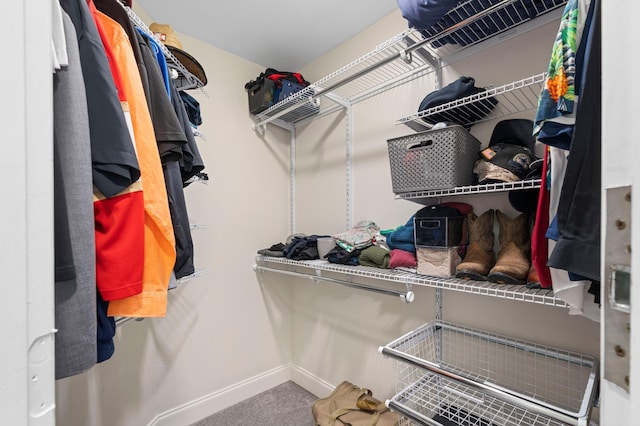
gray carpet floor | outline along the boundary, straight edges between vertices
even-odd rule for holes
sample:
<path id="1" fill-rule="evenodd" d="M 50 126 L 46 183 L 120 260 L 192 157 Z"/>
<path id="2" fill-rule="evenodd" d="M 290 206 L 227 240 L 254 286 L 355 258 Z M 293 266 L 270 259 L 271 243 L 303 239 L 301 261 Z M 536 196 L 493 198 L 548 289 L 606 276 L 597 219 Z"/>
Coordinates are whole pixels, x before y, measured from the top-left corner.
<path id="1" fill-rule="evenodd" d="M 218 412 L 195 423 L 190 426 L 316 426 L 315 421 L 311 412 L 311 406 L 317 397 L 293 382 L 289 381 Z"/>

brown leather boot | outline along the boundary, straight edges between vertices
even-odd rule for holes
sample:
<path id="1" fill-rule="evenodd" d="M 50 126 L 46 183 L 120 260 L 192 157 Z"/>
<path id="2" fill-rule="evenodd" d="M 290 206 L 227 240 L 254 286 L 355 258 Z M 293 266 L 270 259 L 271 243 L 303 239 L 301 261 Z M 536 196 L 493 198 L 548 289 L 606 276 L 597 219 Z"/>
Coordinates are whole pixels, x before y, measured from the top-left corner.
<path id="1" fill-rule="evenodd" d="M 463 260 L 456 268 L 456 277 L 459 278 L 483 281 L 487 281 L 487 275 L 496 262 L 495 254 L 493 250 L 494 238 L 493 227 L 494 213 L 494 209 L 489 209 L 478 217 L 473 213 L 467 214 L 469 234 L 469 243 L 466 254 Z"/>
<path id="2" fill-rule="evenodd" d="M 487 278 L 489 281 L 504 284 L 525 284 L 530 267 L 530 244 L 529 223 L 527 214 L 521 214 L 513 220 L 499 210 L 496 210 L 496 216 L 499 227 L 499 238 L 500 248 L 497 261 L 495 265 L 491 270 Z"/>

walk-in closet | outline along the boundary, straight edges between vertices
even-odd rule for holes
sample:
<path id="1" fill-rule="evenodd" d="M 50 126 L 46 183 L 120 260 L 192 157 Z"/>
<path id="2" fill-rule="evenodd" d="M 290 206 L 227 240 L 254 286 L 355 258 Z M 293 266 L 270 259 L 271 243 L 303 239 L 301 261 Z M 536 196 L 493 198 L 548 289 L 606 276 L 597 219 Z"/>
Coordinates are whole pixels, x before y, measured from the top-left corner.
<path id="1" fill-rule="evenodd" d="M 640 6 L 629 0 L 531 0 L 387 1 L 389 11 L 313 58 L 287 62 L 287 46 L 262 46 L 274 62 L 223 48 L 212 39 L 209 27 L 231 20 L 231 8 L 259 14 L 262 6 L 137 0 L 56 0 L 16 4 L 1 15 L 12 65 L 5 68 L 7 142 L 0 172 L 5 184 L 1 262 L 9 278 L 4 303 L 0 423 L 10 425 L 116 426 L 261 425 L 282 424 L 271 411 L 303 410 L 313 426 L 312 400 L 326 397 L 345 381 L 370 390 L 400 425 L 634 425 L 640 411 L 634 353 L 640 351 L 631 331 L 640 323 L 632 307 L 640 301 L 632 288 L 638 232 L 632 224 L 639 175 L 633 128 L 636 118 L 634 77 L 640 70 L 632 55 L 640 40 L 635 20 Z M 253 111 L 251 84 L 269 68 L 294 72 L 305 80 L 302 89 Z M 350 25 L 340 10 L 304 5 L 310 32 Z M 262 30 L 286 34 L 291 2 L 274 2 Z M 519 155 L 496 167 L 502 143 L 518 145 Z M 469 254 L 481 247 L 495 258 L 480 271 Z M 527 262 L 513 279 L 514 243 Z M 98 71 L 87 72 L 87 51 L 100 56 Z M 114 149 L 110 136 L 118 127 L 128 142 Z M 289 34 L 288 43 L 312 43 L 307 34 Z M 114 82 L 108 96 L 95 94 L 103 80 Z M 256 398 L 285 392 L 299 392 L 288 400 Z M 264 42 L 247 27 L 252 49 Z M 454 218 L 431 214 L 429 209 L 456 213 Z M 252 419 L 233 421 L 238 412 L 252 413 Z M 101 55 L 94 52 L 101 40 L 110 46 Z M 515 236 L 516 226 L 527 235 L 524 244 Z M 464 84 L 474 90 L 450 96 Z M 571 94 L 556 98 L 558 86 Z M 576 149 L 572 137 L 587 142 Z M 250 44 L 238 35 L 237 46 Z"/>

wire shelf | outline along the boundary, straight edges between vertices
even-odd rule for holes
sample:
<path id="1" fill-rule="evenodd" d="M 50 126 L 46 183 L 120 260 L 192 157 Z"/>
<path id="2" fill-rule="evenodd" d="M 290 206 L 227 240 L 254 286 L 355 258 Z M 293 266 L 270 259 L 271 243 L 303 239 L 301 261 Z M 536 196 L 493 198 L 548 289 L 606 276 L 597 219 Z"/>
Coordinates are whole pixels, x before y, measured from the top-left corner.
<path id="1" fill-rule="evenodd" d="M 546 79 L 546 73 L 542 73 L 497 87 L 490 88 L 483 92 L 430 108 L 397 120 L 395 124 L 407 124 L 415 122 L 429 128 L 438 121 L 450 121 L 465 126 L 469 126 L 484 121 L 512 114 L 537 108 L 538 98 Z M 480 101 L 491 99 L 498 102 L 490 111 L 482 110 L 484 104 Z M 473 120 L 465 120 L 464 117 L 483 117 Z"/>
<path id="2" fill-rule="evenodd" d="M 441 19 L 429 29 L 423 30 L 424 37 L 430 41 L 426 48 L 430 50 L 435 57 L 444 58 L 451 56 L 463 49 L 470 47 L 511 30 L 561 7 L 566 4 L 568 0 L 467 0 L 460 2 Z"/>
<path id="3" fill-rule="evenodd" d="M 168 66 L 178 71 L 179 74 L 177 79 L 175 79 L 178 90 L 185 90 L 199 88 L 204 94 L 208 96 L 207 92 L 204 88 L 204 83 L 190 72 L 186 68 L 171 52 L 147 26 L 137 14 L 129 7 L 119 2 L 118 2 L 122 8 L 126 11 L 129 18 L 133 24 L 139 28 L 146 34 L 154 39 L 160 47 L 165 57 L 168 61 Z"/>
<path id="4" fill-rule="evenodd" d="M 599 366 L 597 360 L 589 356 L 439 321 L 432 321 L 379 349 L 382 354 L 394 358 L 397 394 L 386 404 L 405 416 L 405 424 L 430 424 L 429 420 L 437 417 L 465 425 L 543 425 L 586 424 L 597 390 Z"/>
<path id="5" fill-rule="evenodd" d="M 512 182 L 500 182 L 487 184 L 466 186 L 444 189 L 418 191 L 414 191 L 403 193 L 399 193 L 395 195 L 395 199 L 402 199 L 417 202 L 425 202 L 431 198 L 438 197 L 448 196 L 467 195 L 484 194 L 517 190 L 535 189 L 540 188 L 541 183 L 541 179 L 531 179 Z"/>
<path id="6" fill-rule="evenodd" d="M 268 266 L 274 269 L 281 269 L 283 273 L 294 272 L 312 277 L 325 277 L 331 279 L 335 277 L 330 274 L 335 273 L 343 275 L 346 281 L 352 280 L 356 278 L 371 279 L 406 285 L 415 285 L 443 289 L 530 303 L 567 308 L 566 302 L 555 297 L 552 289 L 534 289 L 521 285 L 507 285 L 488 282 L 436 277 L 418 274 L 409 270 L 393 269 L 384 269 L 372 267 L 343 265 L 331 263 L 323 260 L 296 261 L 280 257 L 258 256 L 255 263 L 260 266 Z"/>
<path id="7" fill-rule="evenodd" d="M 368 53 L 328 75 L 293 95 L 279 102 L 256 116 L 256 128 L 276 119 L 288 122 L 296 122 L 315 115 L 322 116 L 340 109 L 346 104 L 354 104 L 437 70 L 440 66 L 440 62 L 466 48 L 476 45 L 563 6 L 568 0 L 463 0 L 435 25 L 427 30 L 408 29 L 384 42 Z M 531 108 L 531 98 L 527 95 L 522 100 L 518 94 L 506 95 L 514 90 L 507 85 L 496 89 L 487 96 L 501 96 L 500 108 L 490 114 L 487 119 Z M 400 120 L 408 124 L 424 116 Z M 478 107 L 471 104 L 479 99 L 464 106 L 472 109 Z M 539 93 L 531 86 L 536 99 Z M 529 84 L 529 80 L 525 79 L 523 84 Z M 517 89 L 522 91 L 526 85 Z"/>
<path id="8" fill-rule="evenodd" d="M 288 122 L 297 121 L 316 114 L 324 115 L 341 108 L 344 102 L 353 104 L 434 71 L 429 59 L 406 50 L 422 37 L 416 30 L 408 29 L 384 42 L 368 53 L 281 101 L 256 116 L 258 120 L 255 126 L 259 126 L 277 118 Z"/>

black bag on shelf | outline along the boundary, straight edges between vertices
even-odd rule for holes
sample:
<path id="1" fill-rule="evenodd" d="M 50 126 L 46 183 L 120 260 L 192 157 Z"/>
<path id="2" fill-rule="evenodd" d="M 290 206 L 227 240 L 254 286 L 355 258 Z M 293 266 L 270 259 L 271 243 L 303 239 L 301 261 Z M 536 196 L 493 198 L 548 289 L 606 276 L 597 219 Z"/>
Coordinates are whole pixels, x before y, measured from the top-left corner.
<path id="1" fill-rule="evenodd" d="M 257 77 L 257 78 L 246 83 L 244 88 L 248 91 L 249 110 L 251 114 L 259 114 L 278 102 L 309 85 L 309 84 L 300 73 L 284 71 L 279 71 L 272 68 L 268 68 Z"/>

